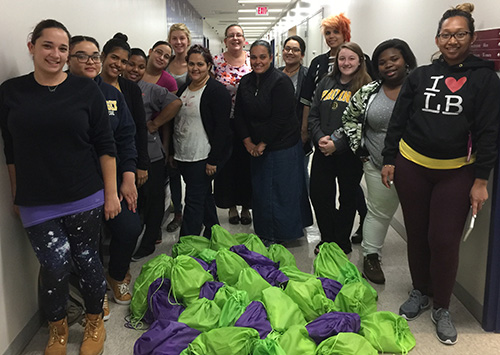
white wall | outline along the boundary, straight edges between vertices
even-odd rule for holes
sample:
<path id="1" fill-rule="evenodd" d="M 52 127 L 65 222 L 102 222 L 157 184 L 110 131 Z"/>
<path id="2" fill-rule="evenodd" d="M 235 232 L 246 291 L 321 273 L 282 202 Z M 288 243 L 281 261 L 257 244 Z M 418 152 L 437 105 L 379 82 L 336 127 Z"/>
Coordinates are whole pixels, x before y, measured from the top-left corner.
<path id="1" fill-rule="evenodd" d="M 91 2 L 71 0 L 66 1 L 50 0 L 0 0 L 0 11 L 2 18 L 0 22 L 0 41 L 2 48 L 0 55 L 0 83 L 9 78 L 32 71 L 32 63 L 26 47 L 28 35 L 41 19 L 54 18 L 65 24 L 72 35 L 83 34 L 93 36 L 98 40 L 101 46 L 117 32 L 123 32 L 129 36 L 129 45 L 147 50 L 156 40 L 166 40 L 168 27 L 165 0 L 102 0 Z M 11 211 L 11 196 L 4 155 L 0 152 L 0 339 L 0 353 L 19 351 L 18 347 L 22 345 L 23 330 L 38 311 L 37 289 L 38 264 L 20 222 Z M 211 38 L 211 43 L 218 43 L 209 28 L 205 35 Z M 3 151 L 3 142 L 0 137 L 0 150 Z"/>

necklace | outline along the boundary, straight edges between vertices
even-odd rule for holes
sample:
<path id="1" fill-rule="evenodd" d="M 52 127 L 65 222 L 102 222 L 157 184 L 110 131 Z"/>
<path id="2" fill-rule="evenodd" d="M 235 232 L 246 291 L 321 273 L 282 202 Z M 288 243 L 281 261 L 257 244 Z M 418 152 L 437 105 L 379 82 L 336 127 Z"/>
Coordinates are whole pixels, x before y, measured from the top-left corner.
<path id="1" fill-rule="evenodd" d="M 51 93 L 55 92 L 59 85 L 59 84 L 55 86 L 47 86 L 47 87 L 50 93 L 51 91 Z"/>
<path id="2" fill-rule="evenodd" d="M 290 71 L 285 67 L 283 71 L 286 74 L 290 77 L 292 77 L 300 68 L 300 63 L 296 68 L 291 71 Z"/>

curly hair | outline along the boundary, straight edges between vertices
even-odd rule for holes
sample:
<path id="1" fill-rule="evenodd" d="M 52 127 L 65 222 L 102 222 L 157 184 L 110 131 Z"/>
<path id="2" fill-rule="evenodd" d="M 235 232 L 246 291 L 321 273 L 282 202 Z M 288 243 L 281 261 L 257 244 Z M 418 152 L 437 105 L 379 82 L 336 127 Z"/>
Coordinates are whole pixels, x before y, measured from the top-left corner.
<path id="1" fill-rule="evenodd" d="M 213 58 L 209 50 L 201 45 L 196 44 L 189 48 L 189 49 L 186 56 L 186 61 L 190 61 L 189 60 L 190 55 L 195 54 L 201 54 L 203 57 L 206 64 L 210 66 L 211 64 L 213 67 L 214 61 L 213 63 Z"/>
<path id="2" fill-rule="evenodd" d="M 350 42 L 351 37 L 351 33 L 350 24 L 351 23 L 350 19 L 345 16 L 344 13 L 339 13 L 341 14 L 328 17 L 322 20 L 321 25 L 321 30 L 324 36 L 325 30 L 328 27 L 338 29 L 343 35 L 345 42 Z"/>

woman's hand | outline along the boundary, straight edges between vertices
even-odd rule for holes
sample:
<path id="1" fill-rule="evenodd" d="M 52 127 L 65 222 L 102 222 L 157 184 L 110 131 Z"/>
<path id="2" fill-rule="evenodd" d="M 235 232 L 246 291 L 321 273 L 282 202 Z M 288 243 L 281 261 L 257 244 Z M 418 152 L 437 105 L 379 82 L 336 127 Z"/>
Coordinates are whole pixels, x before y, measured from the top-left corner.
<path id="1" fill-rule="evenodd" d="M 475 217 L 482 208 L 484 204 L 488 197 L 487 185 L 488 181 L 484 179 L 480 179 L 476 178 L 470 192 L 470 201 L 472 208 L 472 213 Z"/>
<path id="2" fill-rule="evenodd" d="M 206 166 L 206 174 L 209 176 L 211 176 L 215 174 L 217 170 L 217 166 L 215 165 L 211 165 L 207 163 Z"/>
<path id="3" fill-rule="evenodd" d="M 116 193 L 111 193 L 113 194 L 105 194 L 104 210 L 104 214 L 105 220 L 107 220 L 115 218 L 121 211 L 121 206 L 120 201 Z"/>
<path id="4" fill-rule="evenodd" d="M 155 122 L 156 121 L 150 120 L 146 122 L 147 128 L 150 134 L 152 134 L 158 131 L 158 128 Z"/>
<path id="5" fill-rule="evenodd" d="M 137 169 L 136 172 L 136 181 L 137 187 L 141 187 L 148 179 L 148 172 L 147 170 Z"/>
<path id="6" fill-rule="evenodd" d="M 381 172 L 382 183 L 388 188 L 390 189 L 392 184 L 393 184 L 395 167 L 394 165 L 384 165 Z"/>
<path id="7" fill-rule="evenodd" d="M 120 201 L 125 197 L 129 210 L 135 213 L 136 212 L 138 195 L 136 186 L 134 182 L 135 178 L 135 174 L 132 172 L 124 172 L 123 175 L 123 180 L 119 190 L 120 190 Z"/>
<path id="8" fill-rule="evenodd" d="M 250 137 L 248 137 L 243 140 L 243 145 L 244 143 L 245 148 L 249 154 L 253 156 L 253 153 L 255 149 L 256 145 L 251 141 Z"/>
<path id="9" fill-rule="evenodd" d="M 262 142 L 258 143 L 260 144 L 255 145 L 252 153 L 251 153 L 253 157 L 258 157 L 262 155 L 267 145 L 266 143 Z"/>
<path id="10" fill-rule="evenodd" d="M 325 156 L 329 156 L 333 154 L 336 150 L 335 144 L 334 143 L 330 136 L 324 136 L 319 139 L 318 144 L 320 150 Z"/>

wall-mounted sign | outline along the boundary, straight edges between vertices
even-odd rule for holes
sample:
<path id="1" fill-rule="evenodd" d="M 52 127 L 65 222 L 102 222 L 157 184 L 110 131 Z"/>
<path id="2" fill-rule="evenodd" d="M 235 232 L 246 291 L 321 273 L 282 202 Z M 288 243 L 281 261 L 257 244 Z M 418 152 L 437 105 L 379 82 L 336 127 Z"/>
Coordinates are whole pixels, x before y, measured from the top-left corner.
<path id="1" fill-rule="evenodd" d="M 268 16 L 268 7 L 266 6 L 259 6 L 257 7 L 256 8 L 256 15 L 259 16 Z"/>
<path id="2" fill-rule="evenodd" d="M 494 62 L 496 71 L 500 71 L 500 27 L 499 29 L 479 30 L 476 31 L 477 36 L 477 40 L 471 46 L 473 54 L 483 59 L 489 60 Z"/>

